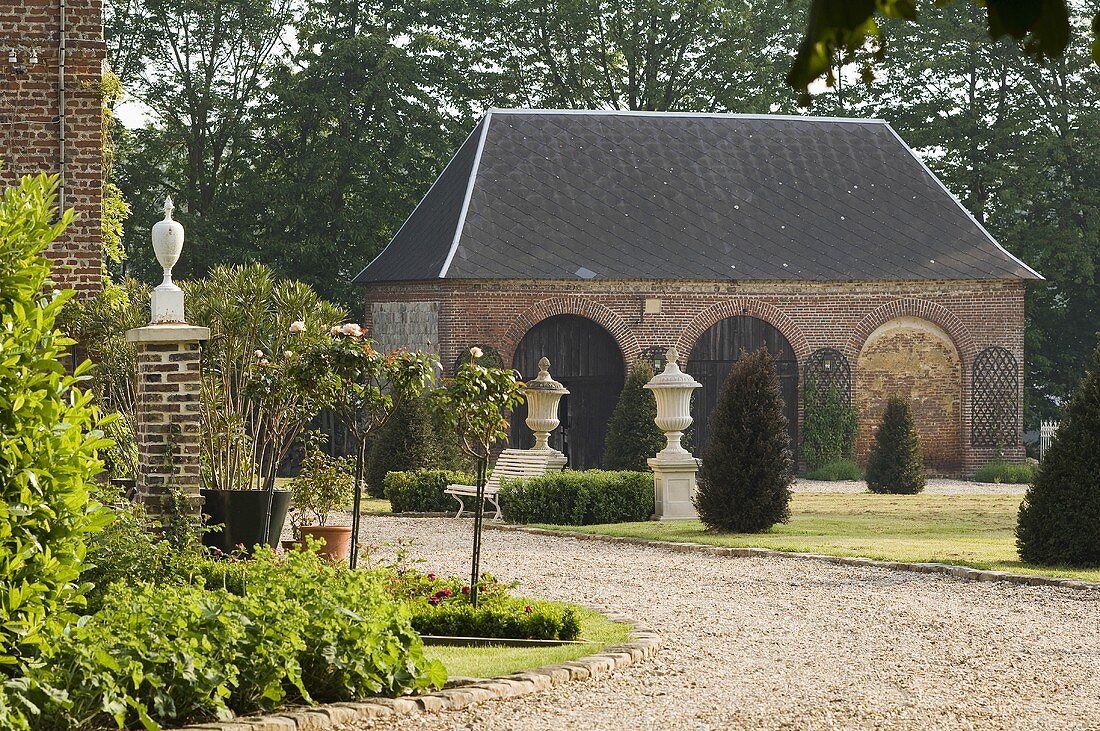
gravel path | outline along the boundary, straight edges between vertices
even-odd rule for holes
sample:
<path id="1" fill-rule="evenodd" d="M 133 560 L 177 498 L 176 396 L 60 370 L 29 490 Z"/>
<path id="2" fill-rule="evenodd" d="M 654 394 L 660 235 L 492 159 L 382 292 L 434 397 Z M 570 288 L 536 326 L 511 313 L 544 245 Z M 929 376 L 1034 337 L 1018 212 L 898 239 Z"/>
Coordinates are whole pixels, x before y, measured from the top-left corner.
<path id="1" fill-rule="evenodd" d="M 460 711 L 366 722 L 355 731 L 384 730 L 727 729 L 1100 729 L 1100 592 L 957 581 L 945 577 L 830 565 L 795 559 L 737 559 L 501 531 L 484 532 L 483 568 L 504 579 L 521 581 L 521 591 L 538 596 L 579 602 L 629 614 L 661 633 L 664 642 L 656 657 L 598 680 L 567 685 L 524 698 L 490 702 Z M 424 559 L 422 569 L 460 576 L 469 569 L 470 520 L 367 517 L 363 524 L 364 540 L 372 544 L 371 561 L 388 563 L 395 541 L 414 540 L 410 555 Z"/>
<path id="2" fill-rule="evenodd" d="M 924 493 L 929 494 L 963 495 L 976 494 L 1025 494 L 1027 484 L 1004 484 L 982 483 L 942 478 L 929 478 Z M 866 481 L 821 481 L 797 478 L 792 488 L 792 492 L 817 493 L 858 493 L 867 491 Z"/>

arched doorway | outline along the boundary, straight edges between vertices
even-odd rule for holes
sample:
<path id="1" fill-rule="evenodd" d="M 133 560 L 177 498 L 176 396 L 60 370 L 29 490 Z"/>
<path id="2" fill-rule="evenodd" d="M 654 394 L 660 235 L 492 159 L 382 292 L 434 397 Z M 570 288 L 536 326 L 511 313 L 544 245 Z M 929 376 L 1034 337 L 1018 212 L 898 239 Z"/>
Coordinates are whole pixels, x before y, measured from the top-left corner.
<path id="1" fill-rule="evenodd" d="M 686 369 L 702 386 L 693 397 L 692 408 L 694 437 L 692 443 L 694 454 L 700 455 L 708 442 L 708 420 L 733 365 L 743 352 L 751 352 L 765 346 L 776 361 L 784 403 L 793 454 L 797 457 L 798 437 L 798 389 L 799 369 L 794 349 L 782 333 L 766 321 L 749 316 L 735 316 L 724 319 L 712 326 L 701 335 L 692 348 Z"/>
<path id="2" fill-rule="evenodd" d="M 624 385 L 625 373 L 624 358 L 614 337 L 596 322 L 577 315 L 559 315 L 542 320 L 528 331 L 517 346 L 512 365 L 525 379 L 534 378 L 538 372 L 538 360 L 544 356 L 551 360 L 551 375 L 571 391 L 569 395 L 563 398 L 559 410 L 562 425 L 551 437 L 551 445 L 564 452 L 572 469 L 592 469 L 600 466 L 608 422 Z M 517 410 L 512 419 L 511 446 L 518 448 L 528 448 L 534 445 L 534 437 L 524 423 L 527 413 L 525 404 Z"/>
<path id="3" fill-rule="evenodd" d="M 920 318 L 907 316 L 890 320 L 871 333 L 861 348 L 857 361 L 853 403 L 858 416 L 857 458 L 864 462 L 889 397 L 898 396 L 908 401 L 922 449 L 926 469 L 933 474 L 955 474 L 961 469 L 963 454 L 962 427 L 962 369 L 960 356 L 950 336 L 934 323 Z"/>

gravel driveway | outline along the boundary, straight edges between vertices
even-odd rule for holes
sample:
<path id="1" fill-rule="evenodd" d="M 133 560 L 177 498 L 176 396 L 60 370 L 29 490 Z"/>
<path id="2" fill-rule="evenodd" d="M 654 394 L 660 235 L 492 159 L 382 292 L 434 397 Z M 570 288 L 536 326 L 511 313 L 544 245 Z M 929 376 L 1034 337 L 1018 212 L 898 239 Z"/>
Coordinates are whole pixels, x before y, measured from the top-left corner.
<path id="1" fill-rule="evenodd" d="M 961 581 L 939 576 L 830 565 L 805 560 L 728 558 L 501 531 L 485 531 L 482 567 L 504 579 L 521 581 L 521 592 L 617 610 L 644 622 L 661 634 L 664 642 L 656 657 L 596 681 L 570 684 L 525 698 L 490 702 L 460 711 L 366 723 L 356 729 L 615 729 L 1054 729 L 1100 729 L 1100 592 Z M 364 540 L 375 545 L 371 560 L 385 562 L 393 550 L 382 543 L 413 539 L 410 555 L 425 559 L 422 568 L 460 576 L 469 570 L 470 520 L 367 517 L 363 524 Z"/>

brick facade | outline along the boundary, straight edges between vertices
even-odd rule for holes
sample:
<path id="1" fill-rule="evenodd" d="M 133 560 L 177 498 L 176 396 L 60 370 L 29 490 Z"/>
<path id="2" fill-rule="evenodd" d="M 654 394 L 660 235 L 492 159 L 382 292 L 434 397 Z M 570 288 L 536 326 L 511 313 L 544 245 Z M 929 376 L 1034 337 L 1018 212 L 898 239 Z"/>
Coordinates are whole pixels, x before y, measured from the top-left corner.
<path id="1" fill-rule="evenodd" d="M 0 4 L 0 187 L 11 185 L 24 175 L 62 173 L 62 123 L 64 127 L 64 186 L 61 192 L 61 206 L 75 209 L 78 218 L 46 253 L 55 263 L 53 275 L 57 285 L 89 294 L 100 287 L 102 254 L 101 215 L 103 191 L 102 168 L 101 84 L 103 63 L 106 55 L 102 26 L 101 0 L 65 0 L 65 109 L 62 121 L 60 107 L 59 58 L 62 0 L 20 0 Z M 9 63 L 9 51 L 16 50 L 17 62 Z M 38 57 L 32 64 L 32 52 Z"/>
<path id="2" fill-rule="evenodd" d="M 446 368 L 473 342 L 495 344 L 508 364 L 524 334 L 537 322 L 557 314 L 578 314 L 601 324 L 616 340 L 628 365 L 647 347 L 675 345 L 686 358 L 703 331 L 728 316 L 747 315 L 762 319 L 780 331 L 791 344 L 801 365 L 814 350 L 828 346 L 839 349 L 852 365 L 854 396 L 865 436 L 880 407 L 875 399 L 861 401 L 857 386 L 869 376 L 860 372 L 861 354 L 872 335 L 883 326 L 902 317 L 917 325 L 915 336 L 901 330 L 886 340 L 871 338 L 876 358 L 862 360 L 869 369 L 892 351 L 905 365 L 878 387 L 879 394 L 906 389 L 926 405 L 916 417 L 936 461 L 931 473 L 967 474 L 996 456 L 996 449 L 970 446 L 972 368 L 976 354 L 990 345 L 1008 349 L 1018 362 L 1018 404 L 1023 404 L 1024 283 L 1020 281 L 805 282 L 606 281 L 453 280 L 366 285 L 365 325 L 370 326 L 375 303 L 438 302 L 438 350 Z M 918 354 L 936 352 L 935 372 L 921 372 L 926 360 Z M 1022 443 L 1004 447 L 1006 458 L 1023 459 Z M 1022 407 L 1016 417 L 1022 434 Z"/>

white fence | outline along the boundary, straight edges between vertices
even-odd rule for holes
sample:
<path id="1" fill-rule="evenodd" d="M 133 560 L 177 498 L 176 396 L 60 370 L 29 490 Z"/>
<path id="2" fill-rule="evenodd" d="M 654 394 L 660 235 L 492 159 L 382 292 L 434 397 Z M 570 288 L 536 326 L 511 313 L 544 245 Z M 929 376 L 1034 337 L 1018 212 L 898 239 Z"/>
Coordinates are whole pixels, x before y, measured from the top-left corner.
<path id="1" fill-rule="evenodd" d="M 1042 421 L 1040 431 L 1040 440 L 1039 445 L 1040 461 L 1042 461 L 1046 451 L 1049 447 L 1054 436 L 1058 429 L 1060 422 L 1056 421 Z"/>

